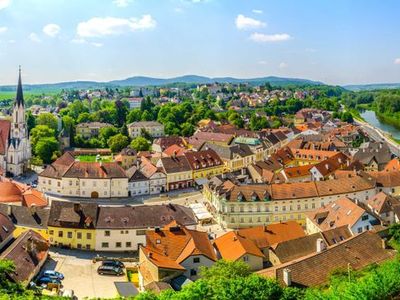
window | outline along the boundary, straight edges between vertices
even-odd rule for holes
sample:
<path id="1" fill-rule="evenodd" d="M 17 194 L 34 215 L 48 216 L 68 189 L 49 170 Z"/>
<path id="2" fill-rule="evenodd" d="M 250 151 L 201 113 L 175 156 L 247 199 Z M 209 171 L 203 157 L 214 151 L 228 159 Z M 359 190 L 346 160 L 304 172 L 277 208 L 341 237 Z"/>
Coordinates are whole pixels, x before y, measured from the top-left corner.
<path id="1" fill-rule="evenodd" d="M 110 236 L 110 230 L 109 232 L 108 230 L 104 232 L 105 237 L 106 236 Z"/>
<path id="2" fill-rule="evenodd" d="M 248 262 L 249 260 L 249 259 L 247 255 L 245 255 L 244 257 L 243 255 L 243 260 L 244 262 Z"/>
<path id="3" fill-rule="evenodd" d="M 54 231 L 53 230 L 49 230 L 49 235 L 53 235 L 54 233 Z"/>
<path id="4" fill-rule="evenodd" d="M 58 232 L 58 237 L 62 238 L 63 236 L 63 232 L 61 231 Z"/>
<path id="5" fill-rule="evenodd" d="M 77 239 L 82 239 L 82 234 L 83 233 L 79 232 L 77 234 Z"/>
<path id="6" fill-rule="evenodd" d="M 368 215 L 363 215 L 362 217 L 362 221 L 368 220 Z"/>
<path id="7" fill-rule="evenodd" d="M 360 226 L 357 230 L 358 233 L 361 233 L 362 232 L 362 228 Z"/>
<path id="8" fill-rule="evenodd" d="M 122 246 L 121 242 L 116 242 L 116 248 L 121 248 L 121 244 Z"/>
<path id="9" fill-rule="evenodd" d="M 193 263 L 200 263 L 200 258 L 198 257 L 194 257 L 193 259 Z"/>
<path id="10" fill-rule="evenodd" d="M 126 242 L 126 248 L 131 248 L 131 242 Z"/>
<path id="11" fill-rule="evenodd" d="M 87 233 L 86 236 L 87 239 L 91 239 L 91 235 L 92 237 L 91 233 Z"/>
<path id="12" fill-rule="evenodd" d="M 196 269 L 191 269 L 190 272 L 190 276 L 196 276 L 197 274 L 197 273 Z"/>
<path id="13" fill-rule="evenodd" d="M 141 235 L 145 235 L 146 234 L 146 230 L 138 230 L 136 231 L 136 235 L 139 235 L 137 236 Z"/>

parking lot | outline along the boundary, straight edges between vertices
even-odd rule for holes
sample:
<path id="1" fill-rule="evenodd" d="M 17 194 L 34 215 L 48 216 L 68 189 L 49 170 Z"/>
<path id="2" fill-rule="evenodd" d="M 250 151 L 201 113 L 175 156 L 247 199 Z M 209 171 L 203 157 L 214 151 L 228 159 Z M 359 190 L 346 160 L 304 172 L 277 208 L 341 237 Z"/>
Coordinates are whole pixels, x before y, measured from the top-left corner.
<path id="1" fill-rule="evenodd" d="M 93 252 L 89 252 L 74 250 L 52 249 L 50 256 L 43 269 L 44 270 L 55 270 L 64 274 L 65 279 L 62 281 L 63 289 L 72 289 L 78 299 L 102 297 L 103 298 L 110 298 L 118 296 L 114 283 L 115 282 L 127 281 L 126 275 L 118 276 L 113 276 L 97 275 L 97 269 L 101 263 L 99 262 L 93 264 L 92 259 L 95 255 Z"/>

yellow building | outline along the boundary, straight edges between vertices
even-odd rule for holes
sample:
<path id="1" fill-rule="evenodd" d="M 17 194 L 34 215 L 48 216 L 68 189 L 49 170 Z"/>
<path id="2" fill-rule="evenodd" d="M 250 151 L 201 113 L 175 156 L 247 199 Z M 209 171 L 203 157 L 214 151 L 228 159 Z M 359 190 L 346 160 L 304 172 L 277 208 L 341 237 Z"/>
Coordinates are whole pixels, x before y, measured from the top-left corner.
<path id="1" fill-rule="evenodd" d="M 206 149 L 208 150 L 203 150 L 195 152 L 187 152 L 184 154 L 189 164 L 192 171 L 193 177 L 194 180 L 202 178 L 209 178 L 218 175 L 223 174 L 226 169 L 224 164 L 222 160 L 215 151 L 211 149 Z"/>
<path id="2" fill-rule="evenodd" d="M 98 210 L 97 204 L 91 203 L 76 203 L 60 201 L 53 201 L 51 207 L 49 216 L 48 227 L 49 240 L 52 245 L 77 249 L 95 250 L 95 226 L 97 218 Z"/>

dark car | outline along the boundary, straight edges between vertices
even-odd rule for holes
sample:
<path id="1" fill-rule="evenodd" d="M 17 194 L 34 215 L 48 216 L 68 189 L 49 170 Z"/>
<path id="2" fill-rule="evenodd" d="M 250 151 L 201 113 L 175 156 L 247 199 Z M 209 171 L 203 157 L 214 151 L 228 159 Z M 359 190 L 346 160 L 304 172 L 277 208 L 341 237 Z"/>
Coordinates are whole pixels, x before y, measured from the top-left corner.
<path id="1" fill-rule="evenodd" d="M 62 280 L 64 279 L 64 275 L 62 273 L 52 270 L 46 270 L 45 272 L 44 270 L 43 276 L 46 277 L 52 278 L 55 279 Z"/>
<path id="2" fill-rule="evenodd" d="M 38 285 L 53 283 L 53 284 L 57 284 L 61 285 L 61 281 L 57 279 L 48 277 L 46 276 L 44 276 L 40 278 L 37 282 Z"/>
<path id="3" fill-rule="evenodd" d="M 125 268 L 125 266 L 121 261 L 115 260 L 106 260 L 102 262 L 102 266 L 110 266 L 122 268 Z"/>
<path id="4" fill-rule="evenodd" d="M 103 275 L 117 275 L 115 276 L 123 275 L 124 273 L 124 272 L 121 268 L 113 266 L 101 265 L 97 270 L 98 274 Z"/>

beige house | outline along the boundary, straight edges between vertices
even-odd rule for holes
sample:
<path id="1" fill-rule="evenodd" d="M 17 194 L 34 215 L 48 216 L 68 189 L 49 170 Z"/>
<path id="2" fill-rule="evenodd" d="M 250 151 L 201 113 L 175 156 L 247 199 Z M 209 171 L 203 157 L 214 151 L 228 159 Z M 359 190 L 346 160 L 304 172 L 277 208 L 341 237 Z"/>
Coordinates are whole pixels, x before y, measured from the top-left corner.
<path id="1" fill-rule="evenodd" d="M 62 156 L 46 168 L 43 172 L 39 174 L 38 181 L 38 189 L 44 193 L 64 196 L 90 198 L 128 197 L 128 178 L 121 166 L 114 162 L 82 162 L 76 161 L 74 157 L 71 153 L 67 152 Z"/>
<path id="2" fill-rule="evenodd" d="M 108 127 L 112 127 L 112 125 L 107 123 L 97 122 L 89 122 L 85 123 L 81 123 L 76 126 L 76 134 L 82 135 L 84 138 L 88 138 L 97 137 L 99 134 L 101 129 L 104 128 Z"/>
<path id="3" fill-rule="evenodd" d="M 173 156 L 171 157 L 163 157 L 158 161 L 156 166 L 161 169 L 166 175 L 166 189 L 167 191 L 179 189 L 186 188 L 193 186 L 193 174 L 192 169 L 189 162 L 185 156 Z"/>
<path id="4" fill-rule="evenodd" d="M 222 182 L 218 179 L 212 179 L 204 186 L 203 191 L 204 196 L 210 203 L 215 208 L 217 221 L 226 228 L 244 228 L 284 221 L 295 220 L 305 226 L 306 213 L 312 211 L 344 196 L 364 202 L 376 194 L 375 181 L 371 178 L 357 177 L 334 179 L 325 181 L 288 183 L 258 184 L 237 185 L 228 180 Z"/>
<path id="5" fill-rule="evenodd" d="M 154 121 L 143 121 L 139 122 L 134 122 L 127 125 L 128 129 L 129 135 L 131 138 L 135 138 L 139 136 L 141 136 L 143 130 L 147 132 L 150 136 L 154 138 L 158 138 L 164 136 L 164 125 L 158 122 Z"/>

